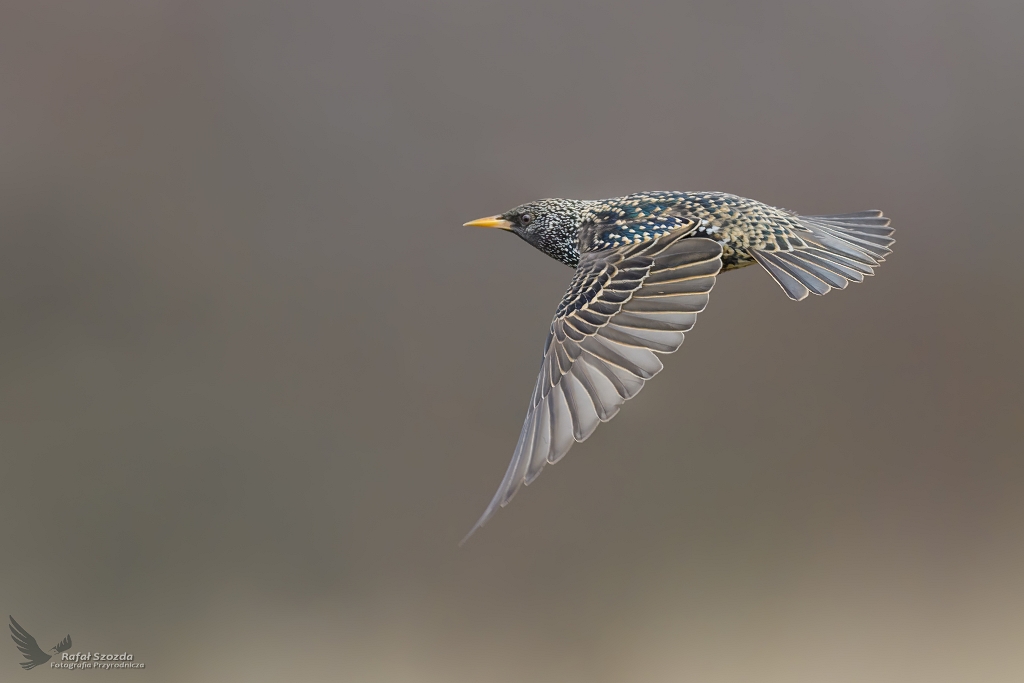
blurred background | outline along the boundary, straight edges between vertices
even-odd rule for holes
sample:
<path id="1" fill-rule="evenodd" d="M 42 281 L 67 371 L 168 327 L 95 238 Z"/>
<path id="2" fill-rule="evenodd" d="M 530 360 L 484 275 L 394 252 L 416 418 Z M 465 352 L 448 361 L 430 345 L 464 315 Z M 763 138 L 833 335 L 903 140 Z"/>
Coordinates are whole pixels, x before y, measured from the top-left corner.
<path id="1" fill-rule="evenodd" d="M 132 652 L 145 671 L 71 674 L 150 681 L 585 682 L 1010 682 L 1024 677 L 1024 473 L 1021 352 L 1024 4 L 1010 0 L 817 2 L 322 2 L 32 1 L 0 9 L 0 574 L 0 604 L 47 648 L 70 632 L 75 651 Z M 883 208 L 897 227 L 895 252 L 873 279 L 796 305 L 758 267 L 723 275 L 692 335 L 648 388 L 459 549 L 457 544 L 497 489 L 519 433 L 549 320 L 572 272 L 508 234 L 460 228 L 462 222 L 544 196 L 599 198 L 652 189 L 725 190 L 810 214 Z M 68 675 L 43 668 L 24 674 L 12 643 L 0 647 L 3 681 Z"/>

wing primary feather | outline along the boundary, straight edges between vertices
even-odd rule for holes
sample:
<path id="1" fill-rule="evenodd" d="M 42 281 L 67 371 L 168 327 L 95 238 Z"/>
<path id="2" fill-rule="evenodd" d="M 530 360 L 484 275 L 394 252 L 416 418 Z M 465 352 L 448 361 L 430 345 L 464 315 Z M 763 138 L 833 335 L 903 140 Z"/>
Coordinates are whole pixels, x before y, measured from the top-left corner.
<path id="1" fill-rule="evenodd" d="M 573 431 L 572 420 L 568 403 L 563 390 L 560 385 L 552 391 L 550 403 L 551 415 L 552 442 L 551 451 L 548 456 L 548 464 L 555 464 L 567 453 L 575 441 Z"/>
<path id="2" fill-rule="evenodd" d="M 615 386 L 618 393 L 626 400 L 632 398 L 643 388 L 645 381 L 631 372 L 613 364 L 604 361 L 598 357 L 586 352 L 583 357 L 590 365 L 606 375 Z"/>
<path id="3" fill-rule="evenodd" d="M 592 412 L 596 416 L 591 400 L 585 390 L 573 374 L 567 374 L 559 385 L 568 405 L 573 428 L 573 435 L 576 442 L 583 442 L 592 432 L 592 422 L 598 421 L 589 419 Z"/>
<path id="4" fill-rule="evenodd" d="M 460 547 L 497 512 L 496 511 L 511 499 L 511 495 L 506 497 L 509 489 L 519 489 L 514 483 L 515 474 L 518 468 L 521 455 L 521 447 L 530 426 L 530 410 L 521 431 L 520 438 L 515 451 L 500 485 L 484 512 L 474 526 L 463 538 L 459 543 Z M 514 495 L 515 490 L 511 493 Z"/>
<path id="5" fill-rule="evenodd" d="M 551 429 L 550 408 L 544 404 L 537 407 L 534 416 L 536 426 L 533 447 L 525 478 L 524 485 L 529 485 L 539 475 L 547 461 L 547 456 L 551 449 Z"/>
<path id="6" fill-rule="evenodd" d="M 524 452 L 532 436 L 533 422 L 532 417 L 533 411 L 529 411 L 521 431 L 520 437 L 515 450 L 512 461 L 501 486 L 503 492 L 499 501 L 499 506 L 503 508 L 518 490 L 521 484 L 520 472 L 525 468 L 524 459 Z"/>
<path id="7" fill-rule="evenodd" d="M 599 420 L 605 422 L 611 419 L 618 411 L 621 402 L 614 387 L 610 387 L 610 390 L 604 388 L 600 383 L 608 382 L 601 376 L 596 377 L 591 374 L 586 363 L 575 363 L 572 372 L 584 387 L 590 396 Z"/>

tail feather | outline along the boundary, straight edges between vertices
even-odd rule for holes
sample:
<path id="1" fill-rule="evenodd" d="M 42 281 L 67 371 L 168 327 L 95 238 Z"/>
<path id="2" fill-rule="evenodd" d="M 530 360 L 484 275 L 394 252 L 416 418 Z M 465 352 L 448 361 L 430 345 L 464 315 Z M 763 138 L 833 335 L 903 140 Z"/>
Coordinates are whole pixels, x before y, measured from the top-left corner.
<path id="1" fill-rule="evenodd" d="M 864 276 L 863 272 L 847 266 L 834 260 L 822 257 L 813 252 L 809 249 L 801 250 L 797 253 L 790 253 L 786 256 L 791 259 L 797 259 L 806 263 L 835 274 L 845 283 L 837 288 L 844 288 L 848 282 L 859 282 L 863 281 Z"/>
<path id="2" fill-rule="evenodd" d="M 865 225 L 858 224 L 840 223 L 831 223 L 830 226 L 843 232 L 863 236 L 871 236 L 886 237 L 892 234 L 893 229 L 887 226 Z"/>
<path id="3" fill-rule="evenodd" d="M 790 252 L 778 253 L 779 259 L 792 268 L 798 268 L 808 273 L 833 288 L 840 289 L 844 289 L 850 283 L 845 277 L 815 262 L 811 259 L 803 258 L 801 254 L 797 254 Z M 794 272 L 790 270 L 791 274 Z"/>
<path id="4" fill-rule="evenodd" d="M 849 224 L 859 226 L 872 226 L 887 227 L 889 224 L 889 218 L 884 216 L 881 211 L 875 210 L 867 211 L 843 214 L 804 216 L 804 220 L 820 220 L 832 223 L 838 223 Z"/>
<path id="5" fill-rule="evenodd" d="M 809 231 L 813 239 L 821 240 L 821 238 L 828 237 L 841 241 L 871 256 L 879 262 L 892 251 L 887 247 L 895 241 L 888 235 L 874 235 L 841 227 L 824 221 L 802 221 L 802 225 Z"/>
<path id="6" fill-rule="evenodd" d="M 867 220 L 871 219 L 879 221 L 884 221 L 884 224 L 888 224 L 889 219 L 884 216 L 882 210 L 864 210 L 862 211 L 838 214 L 822 215 L 816 215 L 808 216 L 808 218 L 837 219 L 850 219 Z"/>
<path id="7" fill-rule="evenodd" d="M 817 247 L 813 247 L 801 250 L 801 253 L 815 255 L 831 264 L 840 265 L 856 271 L 863 275 L 873 275 L 873 270 L 872 266 L 861 262 L 846 258 L 839 254 Z"/>
<path id="8" fill-rule="evenodd" d="M 891 236 L 893 230 L 889 227 L 873 227 L 851 226 L 844 224 L 822 224 L 819 228 L 843 239 L 886 247 L 894 242 Z"/>
<path id="9" fill-rule="evenodd" d="M 849 282 L 860 282 L 880 264 L 891 251 L 893 229 L 889 225 L 889 219 L 876 210 L 843 214 L 800 217 L 801 236 L 808 246 L 788 251 L 763 251 L 751 250 L 754 259 L 765 268 L 791 299 L 801 300 L 811 293 L 822 295 L 833 289 L 844 289 Z"/>
<path id="10" fill-rule="evenodd" d="M 797 278 L 780 265 L 770 252 L 751 250 L 751 254 L 754 258 L 773 278 L 783 289 L 789 298 L 799 301 L 807 297 L 809 289 Z"/>

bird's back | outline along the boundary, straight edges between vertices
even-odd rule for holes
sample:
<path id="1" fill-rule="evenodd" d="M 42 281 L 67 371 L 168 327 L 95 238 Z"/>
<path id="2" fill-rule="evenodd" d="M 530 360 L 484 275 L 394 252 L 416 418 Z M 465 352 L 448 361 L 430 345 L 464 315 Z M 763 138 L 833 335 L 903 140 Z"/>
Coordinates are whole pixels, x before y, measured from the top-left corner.
<path id="1" fill-rule="evenodd" d="M 748 250 L 752 248 L 764 251 L 787 250 L 805 245 L 799 234 L 799 217 L 793 212 L 732 194 L 717 192 L 687 192 L 657 191 L 637 193 L 621 197 L 595 201 L 590 208 L 588 223 L 601 228 L 581 233 L 581 249 L 607 248 L 648 239 L 682 228 L 692 229 L 696 221 L 694 236 L 711 237 L 723 244 L 723 270 L 755 263 Z"/>

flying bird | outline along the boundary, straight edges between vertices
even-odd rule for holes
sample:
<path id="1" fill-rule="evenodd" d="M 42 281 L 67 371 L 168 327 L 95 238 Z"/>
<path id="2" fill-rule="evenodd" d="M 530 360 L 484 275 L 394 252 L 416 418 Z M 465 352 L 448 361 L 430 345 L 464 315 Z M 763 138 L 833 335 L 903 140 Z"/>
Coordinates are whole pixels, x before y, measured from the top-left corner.
<path id="1" fill-rule="evenodd" d="M 505 213 L 471 221 L 466 226 L 509 230 L 544 253 L 576 270 L 568 289 L 557 308 L 544 346 L 541 367 L 513 458 L 494 497 L 462 543 L 511 500 L 522 485 L 531 483 L 546 465 L 558 462 L 575 442 L 585 441 L 601 422 L 608 422 L 663 366 L 657 355 L 675 352 L 705 306 L 718 273 L 759 263 L 791 299 L 801 301 L 810 293 L 822 295 L 868 277 L 890 252 L 893 230 L 880 210 L 806 217 L 750 199 L 719 192 L 646 192 L 604 200 L 546 199 L 524 204 Z"/>
<path id="2" fill-rule="evenodd" d="M 52 656 L 42 650 L 33 636 L 28 633 L 13 617 L 9 615 L 10 622 L 9 627 L 14 641 L 18 649 L 28 661 L 19 663 L 24 669 L 29 670 L 50 660 Z M 50 650 L 56 654 L 68 650 L 72 644 L 72 638 L 68 635 Z"/>

